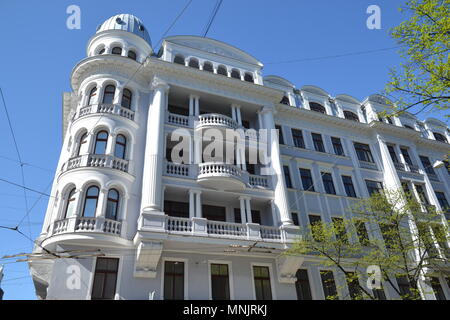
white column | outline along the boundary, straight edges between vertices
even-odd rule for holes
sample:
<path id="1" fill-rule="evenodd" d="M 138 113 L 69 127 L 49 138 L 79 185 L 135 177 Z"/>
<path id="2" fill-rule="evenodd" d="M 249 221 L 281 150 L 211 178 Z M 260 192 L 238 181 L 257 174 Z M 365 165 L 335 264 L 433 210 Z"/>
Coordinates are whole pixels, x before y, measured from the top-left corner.
<path id="1" fill-rule="evenodd" d="M 199 97 L 197 96 L 195 96 L 194 102 L 195 102 L 194 104 L 195 116 L 199 116 L 200 115 L 199 104 Z"/>
<path id="2" fill-rule="evenodd" d="M 99 194 L 95 217 L 105 217 L 106 211 L 107 199 L 108 189 L 104 188 L 101 188 Z"/>
<path id="3" fill-rule="evenodd" d="M 383 166 L 384 182 L 387 188 L 391 189 L 397 189 L 401 188 L 401 183 L 399 178 L 395 167 L 391 157 L 386 143 L 382 137 L 377 133 L 377 140 L 379 145 L 381 157 L 381 161 Z"/>
<path id="4" fill-rule="evenodd" d="M 114 151 L 114 147 L 116 138 L 116 134 L 114 133 L 109 133 L 108 137 L 107 144 L 105 152 L 106 155 L 113 155 Z"/>
<path id="5" fill-rule="evenodd" d="M 273 114 L 273 108 L 269 107 L 265 107 L 259 112 L 261 112 L 264 128 L 268 129 L 270 133 L 270 138 L 267 143 L 270 151 L 270 165 L 272 170 L 272 183 L 274 187 L 274 201 L 275 207 L 279 213 L 280 218 L 283 225 L 293 225 L 290 215 L 288 203 L 288 197 L 280 158 L 279 143 L 276 134 L 272 134 L 271 129 L 275 129 L 275 124 Z"/>
<path id="6" fill-rule="evenodd" d="M 192 218 L 196 216 L 195 211 L 195 199 L 196 195 L 195 191 L 191 190 L 189 190 L 189 218 Z"/>
<path id="7" fill-rule="evenodd" d="M 239 197 L 240 203 L 240 207 L 241 223 L 245 224 L 247 222 L 246 215 L 246 211 L 245 198 L 243 197 Z"/>
<path id="8" fill-rule="evenodd" d="M 195 96 L 193 95 L 189 95 L 189 116 L 193 116 L 195 111 L 194 109 L 196 108 L 194 106 L 195 102 Z"/>
<path id="9" fill-rule="evenodd" d="M 249 223 L 253 223 L 252 218 L 251 211 L 250 198 L 246 198 L 245 200 L 246 212 L 247 216 L 247 220 Z"/>
<path id="10" fill-rule="evenodd" d="M 155 77 L 152 83 L 153 97 L 148 113 L 144 166 L 143 174 L 142 201 L 141 205 L 142 211 L 152 211 L 161 212 L 162 202 L 162 177 L 164 137 L 162 127 L 163 129 L 166 106 L 168 102 L 167 95 L 169 87 L 165 82 L 160 79 Z"/>
<path id="11" fill-rule="evenodd" d="M 201 191 L 197 191 L 195 194 L 196 200 L 196 217 L 201 218 L 202 216 L 202 212 L 201 195 Z"/>

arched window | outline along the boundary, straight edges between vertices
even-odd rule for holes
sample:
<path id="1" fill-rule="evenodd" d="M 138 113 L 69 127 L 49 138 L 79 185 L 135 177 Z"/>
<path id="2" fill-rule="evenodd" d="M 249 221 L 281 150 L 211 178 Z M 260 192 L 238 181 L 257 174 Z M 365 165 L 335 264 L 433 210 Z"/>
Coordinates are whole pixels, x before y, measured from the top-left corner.
<path id="1" fill-rule="evenodd" d="M 121 55 L 122 53 L 122 48 L 120 47 L 114 47 L 112 50 L 112 54 Z"/>
<path id="2" fill-rule="evenodd" d="M 219 67 L 218 65 L 217 74 L 218 74 L 222 75 L 227 76 L 227 68 L 225 66 L 221 65 Z"/>
<path id="3" fill-rule="evenodd" d="M 232 78 L 241 79 L 239 70 L 235 69 L 232 69 L 231 76 Z"/>
<path id="4" fill-rule="evenodd" d="M 253 75 L 249 73 L 245 73 L 244 78 L 244 80 L 248 82 L 252 82 L 252 83 L 254 82 Z"/>
<path id="5" fill-rule="evenodd" d="M 86 132 L 81 135 L 79 142 L 76 156 L 78 156 L 82 154 L 86 153 L 87 149 L 87 136 L 88 136 L 87 132 Z"/>
<path id="6" fill-rule="evenodd" d="M 199 69 L 199 63 L 197 59 L 193 58 L 192 57 L 189 61 L 189 67 L 190 67 L 194 68 Z"/>
<path id="7" fill-rule="evenodd" d="M 122 97 L 121 106 L 125 108 L 131 109 L 132 93 L 130 90 L 125 88 L 123 91 Z"/>
<path id="8" fill-rule="evenodd" d="M 115 86 L 113 85 L 107 85 L 104 91 L 103 100 L 102 102 L 105 104 L 112 104 L 114 100 L 115 92 Z"/>
<path id="9" fill-rule="evenodd" d="M 446 138 L 443 134 L 435 132 L 433 132 L 433 134 L 435 138 L 435 140 L 447 143 L 448 142 Z"/>
<path id="10" fill-rule="evenodd" d="M 98 202 L 99 192 L 99 188 L 96 186 L 92 186 L 87 189 L 87 190 L 85 198 L 83 210 L 82 215 L 84 217 L 95 217 L 96 210 Z"/>
<path id="11" fill-rule="evenodd" d="M 120 134 L 118 136 L 117 134 L 116 141 L 114 155 L 119 158 L 124 159 L 125 159 L 126 151 L 126 138 L 124 135 Z"/>
<path id="12" fill-rule="evenodd" d="M 65 208 L 63 219 L 69 218 L 75 214 L 75 195 L 76 189 L 74 188 L 72 188 L 69 193 L 68 196 Z"/>
<path id="13" fill-rule="evenodd" d="M 326 110 L 325 107 L 324 107 L 320 104 L 315 102 L 311 102 L 309 103 L 310 109 L 310 110 L 321 113 L 326 114 Z"/>
<path id="14" fill-rule="evenodd" d="M 99 131 L 96 136 L 96 138 L 94 150 L 94 154 L 105 154 L 106 150 L 107 143 L 108 137 L 108 133 L 105 131 Z"/>
<path id="15" fill-rule="evenodd" d="M 205 62 L 203 66 L 203 70 L 210 72 L 213 72 L 213 67 L 212 63 L 208 62 Z"/>
<path id="16" fill-rule="evenodd" d="M 350 120 L 354 121 L 359 122 L 359 118 L 358 115 L 350 111 L 345 110 L 343 113 L 344 113 L 344 118 Z"/>
<path id="17" fill-rule="evenodd" d="M 174 63 L 178 64 L 185 65 L 185 60 L 184 56 L 180 55 L 176 55 L 174 59 Z"/>
<path id="18" fill-rule="evenodd" d="M 287 96 L 283 96 L 282 100 L 280 102 L 281 104 L 290 105 L 290 104 L 289 100 Z"/>
<path id="19" fill-rule="evenodd" d="M 119 192 L 115 189 L 110 189 L 108 193 L 106 211 L 104 216 L 108 219 L 117 220 L 117 216 L 119 203 Z"/>
<path id="20" fill-rule="evenodd" d="M 136 60 L 137 56 L 135 52 L 131 50 L 129 50 L 128 53 L 128 57 L 133 60 Z"/>
<path id="21" fill-rule="evenodd" d="M 87 103 L 87 105 L 89 105 L 93 104 L 95 98 L 97 94 L 97 87 L 95 87 L 91 89 L 89 95 Z"/>
<path id="22" fill-rule="evenodd" d="M 105 52 L 105 48 L 103 47 L 98 53 L 98 55 L 104 54 Z"/>

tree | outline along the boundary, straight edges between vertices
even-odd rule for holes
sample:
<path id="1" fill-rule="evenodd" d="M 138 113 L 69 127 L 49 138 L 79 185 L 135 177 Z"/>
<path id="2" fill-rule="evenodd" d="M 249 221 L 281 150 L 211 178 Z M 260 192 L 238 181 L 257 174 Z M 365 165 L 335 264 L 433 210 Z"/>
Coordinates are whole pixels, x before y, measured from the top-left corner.
<path id="1" fill-rule="evenodd" d="M 401 45 L 400 54 L 406 61 L 399 68 L 390 70 L 391 79 L 386 88 L 386 93 L 395 105 L 394 110 L 399 113 L 418 106 L 416 114 L 428 109 L 431 111 L 448 110 L 450 102 L 450 58 L 449 54 L 450 46 L 450 0 L 407 0 L 406 7 L 401 11 L 407 11 L 412 13 L 410 18 L 391 30 L 391 36 Z"/>
<path id="2" fill-rule="evenodd" d="M 333 219 L 332 223 L 317 222 L 307 227 L 302 228 L 302 237 L 284 254 L 293 255 L 304 255 L 308 256 L 319 265 L 339 270 L 346 277 L 351 299 L 383 299 L 384 290 L 370 290 L 362 279 L 367 276 L 366 271 L 377 265 L 379 269 L 381 282 L 393 288 L 402 299 L 420 299 L 419 280 L 431 274 L 426 270 L 432 270 L 432 274 L 439 274 L 450 275 L 445 266 L 450 255 L 448 248 L 448 226 L 442 214 L 433 207 L 417 201 L 415 196 L 402 190 L 386 190 L 380 193 L 375 193 L 371 197 L 357 201 L 349 210 L 350 218 Z"/>

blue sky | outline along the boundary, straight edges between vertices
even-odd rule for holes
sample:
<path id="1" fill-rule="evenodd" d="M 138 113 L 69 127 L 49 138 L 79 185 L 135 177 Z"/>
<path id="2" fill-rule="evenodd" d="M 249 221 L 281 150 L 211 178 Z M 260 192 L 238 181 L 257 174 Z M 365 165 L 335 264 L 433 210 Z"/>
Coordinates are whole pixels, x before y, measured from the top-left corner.
<path id="1" fill-rule="evenodd" d="M 188 0 L 156 1 L 111 1 L 49 0 L 44 2 L 1 1 L 0 8 L 2 49 L 0 53 L 0 82 L 16 135 L 19 150 L 24 162 L 25 183 L 28 187 L 46 192 L 51 191 L 47 187 L 52 181 L 62 142 L 61 121 L 62 92 L 70 90 L 69 77 L 73 66 L 85 56 L 86 44 L 101 22 L 118 13 L 132 13 L 142 19 L 155 44 Z M 334 95 L 345 93 L 362 100 L 370 94 L 380 92 L 387 82 L 389 68 L 398 65 L 401 61 L 395 50 L 391 50 L 368 54 L 295 63 L 268 63 L 307 58 L 313 58 L 392 47 L 396 45 L 387 32 L 407 17 L 397 10 L 405 1 L 393 0 L 282 0 L 276 1 L 246 0 L 225 0 L 207 36 L 233 45 L 253 55 L 265 64 L 264 75 L 275 74 L 286 78 L 299 87 L 309 84 L 317 85 Z M 5 263 L 5 277 L 2 284 L 5 294 L 4 299 L 35 299 L 34 290 L 26 263 L 2 259 L 0 263 Z M 210 0 L 195 0 L 167 35 L 201 35 L 216 1 Z M 0 110 L 0 178 L 21 183 L 21 174 L 3 106 Z M 22 189 L 0 181 L 0 225 L 15 226 L 25 215 L 26 206 Z M 20 227 L 23 232 L 34 239 L 40 232 L 48 199 L 28 191 L 28 208 L 37 203 Z M 0 256 L 31 251 L 31 242 L 16 232 L 0 228 Z M 372 3 L 381 7 L 382 30 L 369 30 L 366 26 L 366 9 Z M 81 30 L 66 29 L 66 7 L 76 3 L 81 9 Z M 443 119 L 443 115 L 436 114 L 432 116 Z"/>

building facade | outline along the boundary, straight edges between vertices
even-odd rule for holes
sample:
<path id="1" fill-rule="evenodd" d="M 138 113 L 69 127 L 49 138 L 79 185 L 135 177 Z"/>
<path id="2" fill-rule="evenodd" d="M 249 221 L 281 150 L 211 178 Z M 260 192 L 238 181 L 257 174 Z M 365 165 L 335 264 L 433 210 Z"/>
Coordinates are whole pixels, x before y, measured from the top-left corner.
<path id="1" fill-rule="evenodd" d="M 38 298 L 44 299 L 324 299 L 330 288 L 322 285 L 327 278 L 333 279 L 343 300 L 349 295 L 344 276 L 335 270 L 323 270 L 309 257 L 286 256 L 282 254 L 299 237 L 299 228 L 319 219 L 328 222 L 348 215 L 347 207 L 379 188 L 400 188 L 404 182 L 424 198 L 424 204 L 444 210 L 450 200 L 450 165 L 435 169 L 432 164 L 450 152 L 450 131 L 445 124 L 434 118 L 421 121 L 406 113 L 398 117 L 381 118 L 377 115 L 387 107 L 383 96 L 373 95 L 362 101 L 344 94 L 333 97 L 322 89 L 309 85 L 298 88 L 279 76 L 262 76 L 263 64 L 252 56 L 235 47 L 216 40 L 194 36 L 172 36 L 164 39 L 159 52 L 154 52 L 147 30 L 139 19 L 128 13 L 112 17 L 101 24 L 87 45 L 87 56 L 74 67 L 70 77 L 72 92 L 63 94 L 63 144 L 42 231 L 34 251 L 57 253 L 56 258 L 29 262 Z M 217 153 L 208 159 L 200 155 L 213 139 L 194 139 L 209 129 L 218 132 L 244 132 L 245 144 L 236 149 L 227 137 L 221 144 L 225 150 L 231 143 L 232 163 L 217 160 Z M 254 151 L 263 148 L 267 153 L 265 163 L 249 161 Z M 443 297 L 450 299 L 449 279 L 438 278 Z M 278 129 L 278 137 L 264 140 L 260 129 Z M 188 148 L 178 153 L 177 146 L 186 136 Z M 385 286 L 386 299 L 399 298 Z M 437 299 L 439 294 L 426 293 L 424 299 Z M 173 160 L 177 155 L 184 159 L 184 164 Z"/>

